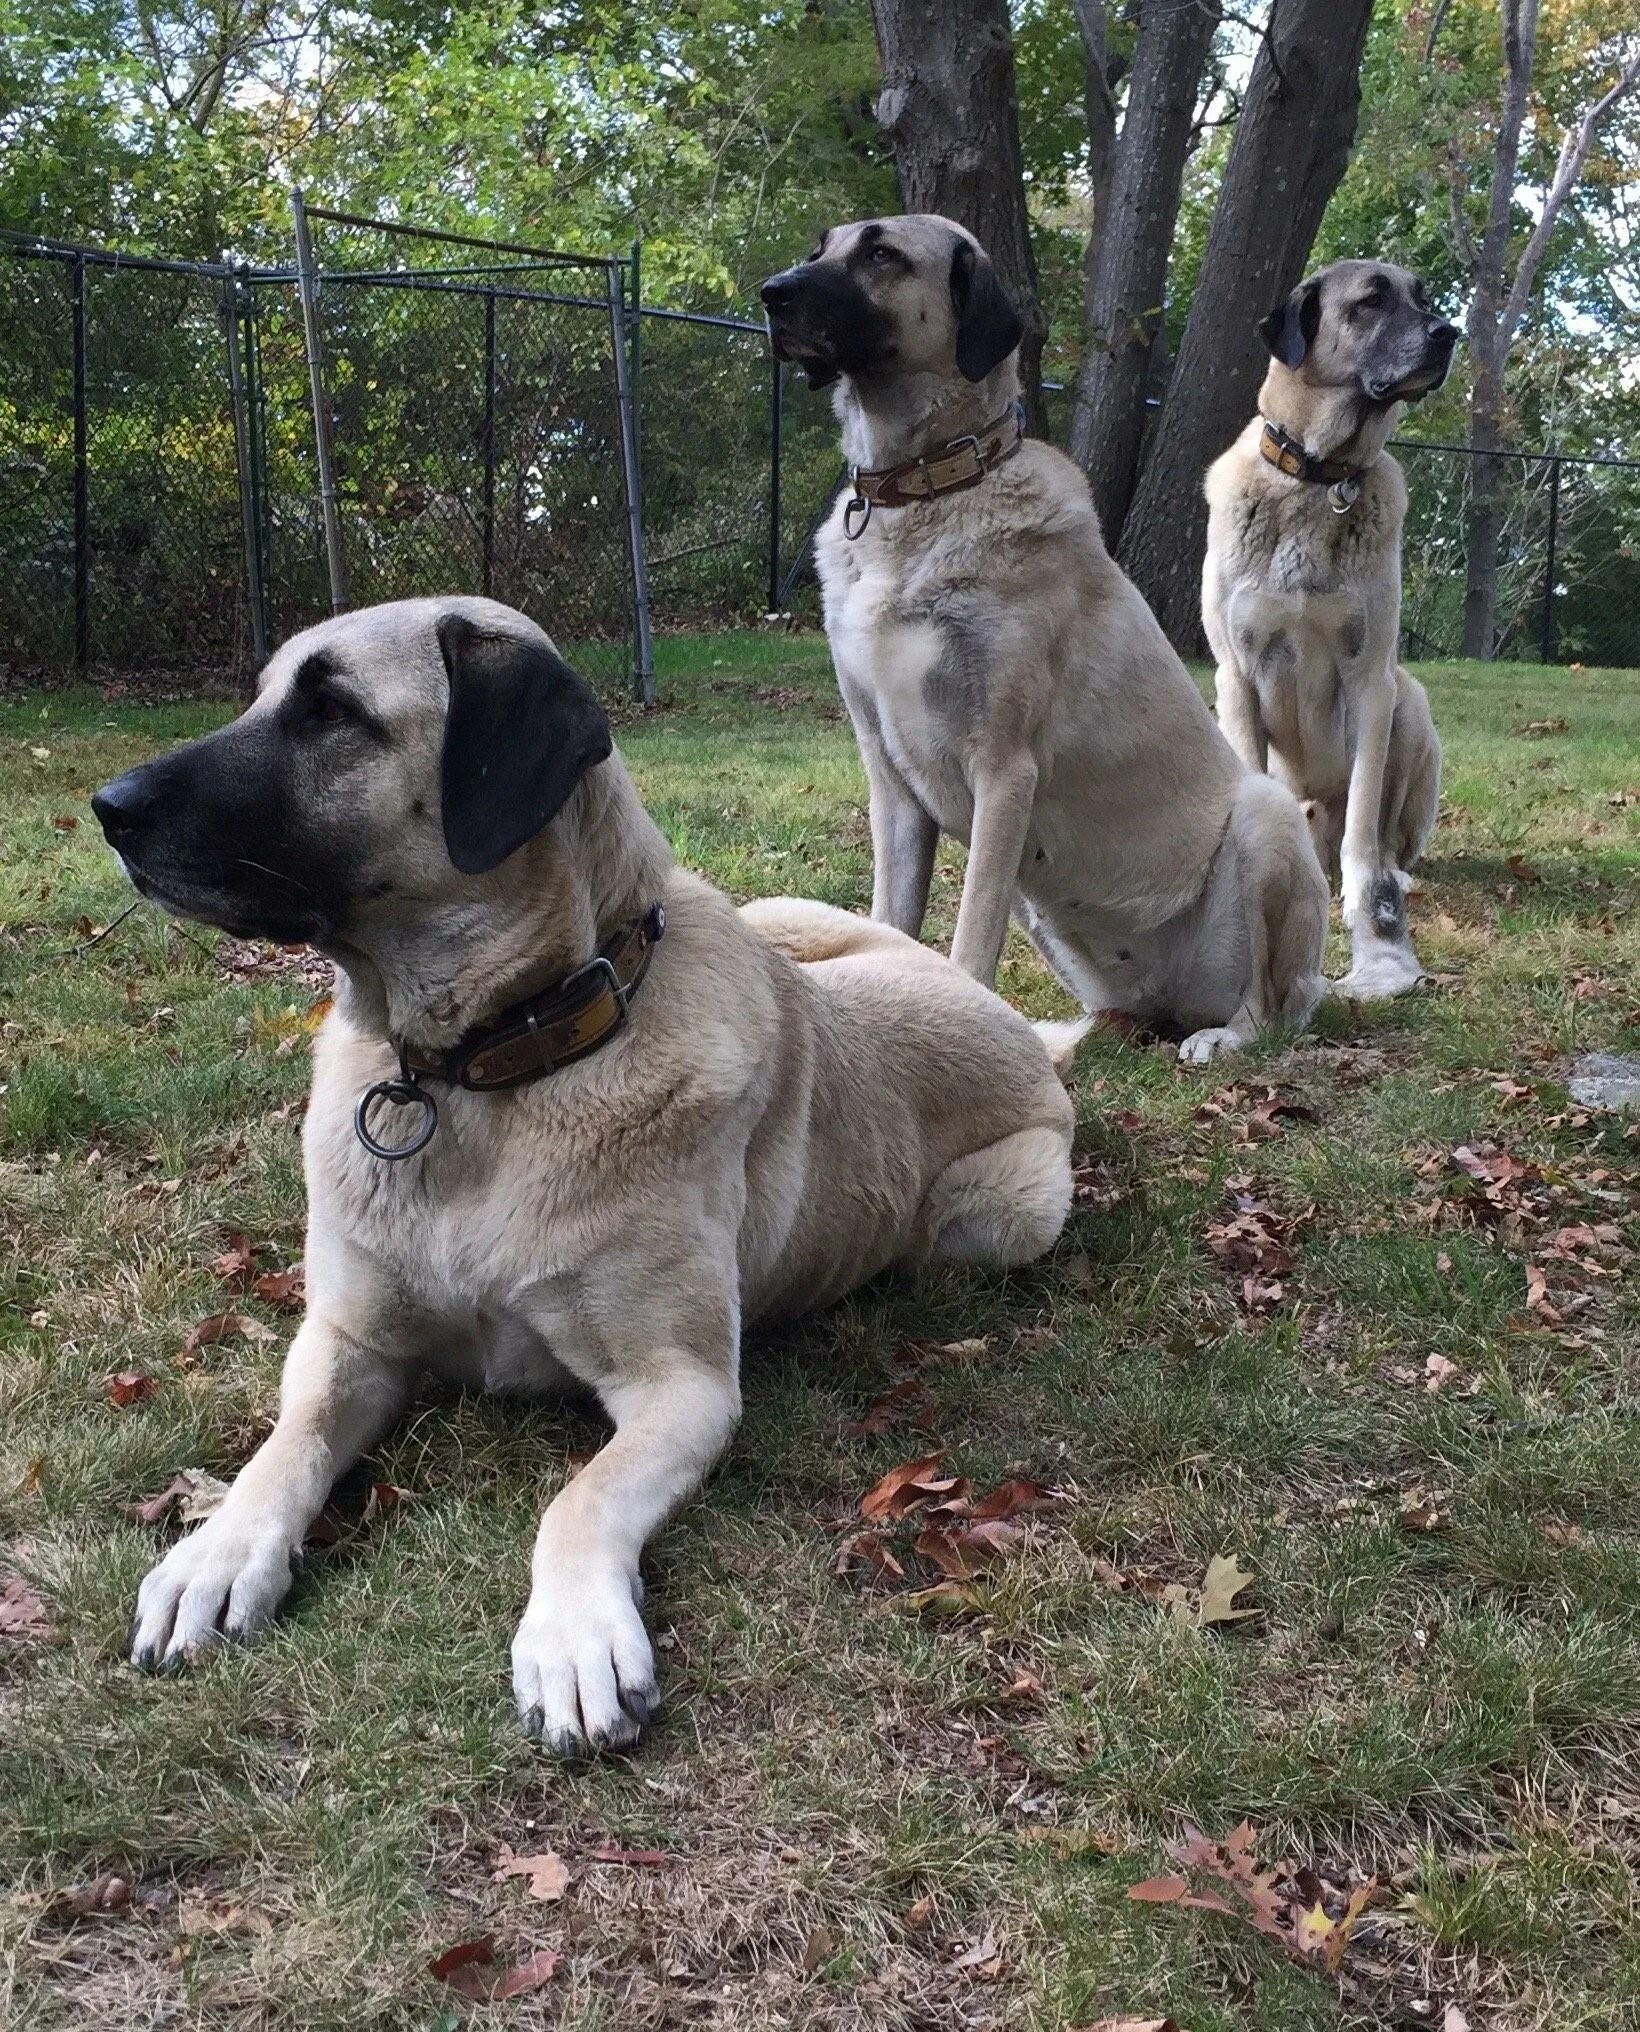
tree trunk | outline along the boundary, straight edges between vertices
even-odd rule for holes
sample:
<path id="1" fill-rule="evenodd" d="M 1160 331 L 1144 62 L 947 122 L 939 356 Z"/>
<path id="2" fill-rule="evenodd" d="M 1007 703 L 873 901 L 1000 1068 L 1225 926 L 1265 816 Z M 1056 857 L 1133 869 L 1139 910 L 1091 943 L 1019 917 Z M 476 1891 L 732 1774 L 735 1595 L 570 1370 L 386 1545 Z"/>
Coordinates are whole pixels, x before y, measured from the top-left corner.
<path id="1" fill-rule="evenodd" d="M 1040 367 L 1045 328 L 1025 199 L 1012 40 L 1007 0 L 871 0 L 885 82 L 877 106 L 878 126 L 894 152 L 902 204 L 906 210 L 944 214 L 970 229 L 984 246 L 1025 325 L 1019 356 L 1022 388 L 1033 429 L 1041 430 Z"/>
<path id="2" fill-rule="evenodd" d="M 1170 385 L 1121 536 L 1119 555 L 1177 648 L 1190 655 L 1200 648 L 1199 598 L 1206 525 L 1202 475 L 1252 415 L 1267 359 L 1255 325 L 1300 279 L 1327 203 L 1347 164 L 1359 106 L 1359 78 L 1372 0 L 1277 0 L 1251 76 Z"/>
<path id="3" fill-rule="evenodd" d="M 1497 649 L 1497 583 L 1503 512 L 1503 460 L 1482 455 L 1501 448 L 1503 393 L 1500 363 L 1474 359 L 1469 438 L 1474 455 L 1470 461 L 1470 495 L 1465 519 L 1466 565 L 1462 653 L 1465 658 L 1491 660 Z"/>
<path id="4" fill-rule="evenodd" d="M 1200 79 L 1219 15 L 1209 0 L 1141 0 L 1138 43 L 1102 218 L 1097 211 L 1085 262 L 1085 339 L 1068 450 L 1086 472 L 1107 544 L 1115 549 L 1137 477 L 1156 332 L 1161 323 L 1166 281 Z"/>
<path id="5" fill-rule="evenodd" d="M 1486 226 L 1475 263 L 1468 330 L 1472 378 L 1469 437 L 1472 449 L 1470 502 L 1466 515 L 1466 569 L 1462 655 L 1490 661 L 1496 649 L 1497 575 L 1502 516 L 1502 461 L 1481 455 L 1500 447 L 1503 415 L 1503 367 L 1509 341 L 1504 332 L 1506 272 L 1518 170 L 1520 141 L 1528 108 L 1537 28 L 1537 0 L 1501 0 L 1500 10 L 1505 79 L 1494 149 Z"/>

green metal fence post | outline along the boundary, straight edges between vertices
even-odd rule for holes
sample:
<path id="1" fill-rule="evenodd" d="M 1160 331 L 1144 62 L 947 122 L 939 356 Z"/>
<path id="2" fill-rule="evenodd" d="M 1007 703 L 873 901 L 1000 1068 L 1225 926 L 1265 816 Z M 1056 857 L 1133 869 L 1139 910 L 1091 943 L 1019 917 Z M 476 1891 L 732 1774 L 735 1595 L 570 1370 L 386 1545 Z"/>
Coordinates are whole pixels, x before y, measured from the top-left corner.
<path id="1" fill-rule="evenodd" d="M 70 275 L 72 315 L 74 658 L 76 667 L 83 671 L 90 660 L 90 564 L 87 356 L 86 264 L 82 256 L 74 261 Z"/>
<path id="2" fill-rule="evenodd" d="M 1555 660 L 1555 612 L 1554 608 L 1561 467 L 1561 459 L 1555 455 L 1550 462 L 1549 507 L 1546 553 L 1546 566 L 1541 627 L 1541 661 L 1547 665 Z"/>
<path id="3" fill-rule="evenodd" d="M 222 305 L 224 317 L 229 387 L 234 432 L 246 577 L 246 598 L 253 659 L 259 667 L 268 652 L 266 609 L 261 569 L 261 548 L 250 413 L 247 401 L 243 323 L 244 266 L 240 263 L 231 270 L 224 283 Z"/>

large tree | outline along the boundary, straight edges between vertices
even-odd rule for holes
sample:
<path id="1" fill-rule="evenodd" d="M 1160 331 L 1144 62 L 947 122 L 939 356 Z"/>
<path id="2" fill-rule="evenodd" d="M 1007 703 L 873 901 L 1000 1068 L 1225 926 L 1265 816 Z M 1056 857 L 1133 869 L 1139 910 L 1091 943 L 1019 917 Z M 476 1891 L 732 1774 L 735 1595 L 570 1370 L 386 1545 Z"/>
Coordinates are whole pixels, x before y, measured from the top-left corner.
<path id="1" fill-rule="evenodd" d="M 1243 102 L 1170 384 L 1121 535 L 1119 555 L 1177 647 L 1192 653 L 1200 642 L 1199 592 L 1206 523 L 1201 477 L 1252 414 L 1267 359 L 1256 331 L 1257 321 L 1300 280 L 1327 204 L 1346 168 L 1359 106 L 1359 76 L 1373 0 L 1275 0 Z"/>
<path id="2" fill-rule="evenodd" d="M 985 246 L 1022 316 L 1026 331 L 1020 349 L 1021 380 L 1032 421 L 1040 428 L 1040 362 L 1046 328 L 1026 204 L 1011 26 L 1007 0 L 871 0 L 884 77 L 877 111 L 880 130 L 894 154 L 902 203 L 907 211 L 942 213 L 969 228 Z"/>
<path id="3" fill-rule="evenodd" d="M 1075 0 L 1087 51 L 1091 212 L 1084 281 L 1084 347 L 1077 382 L 1068 450 L 1086 472 L 1108 545 L 1116 546 L 1137 478 L 1155 346 L 1163 320 L 1168 270 L 1203 69 L 1220 16 L 1215 0 L 1139 0 L 1137 36 L 1120 127 L 1115 124 L 1105 0 Z"/>
<path id="4" fill-rule="evenodd" d="M 1462 647 L 1464 656 L 1490 659 L 1498 645 L 1498 567 L 1504 508 L 1504 461 L 1492 455 L 1505 448 L 1505 368 L 1556 226 L 1585 169 L 1599 129 L 1640 80 L 1640 35 L 1614 44 L 1602 87 L 1567 125 L 1551 177 L 1537 199 L 1536 218 L 1509 271 L 1520 185 L 1522 136 L 1531 106 L 1539 21 L 1539 0 L 1499 0 L 1504 79 L 1495 137 L 1485 227 L 1478 246 L 1469 237 L 1467 250 L 1473 281 L 1467 332 L 1471 369 L 1469 442 L 1474 454 L 1466 533 L 1467 566 Z M 1454 221 L 1467 239 L 1460 192 L 1454 191 Z"/>

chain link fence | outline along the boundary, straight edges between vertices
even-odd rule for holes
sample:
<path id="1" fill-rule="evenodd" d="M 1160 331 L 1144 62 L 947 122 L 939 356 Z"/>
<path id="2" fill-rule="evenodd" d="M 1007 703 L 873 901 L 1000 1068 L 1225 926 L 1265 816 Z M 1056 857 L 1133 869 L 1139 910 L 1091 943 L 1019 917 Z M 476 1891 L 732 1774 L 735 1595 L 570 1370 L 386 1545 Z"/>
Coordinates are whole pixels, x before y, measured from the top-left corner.
<path id="1" fill-rule="evenodd" d="M 0 626 L 0 681 L 152 669 L 247 677 L 272 643 L 342 605 L 445 590 L 485 592 L 536 615 L 595 681 L 652 693 L 649 631 L 723 627 L 771 612 L 818 618 L 809 542 L 843 478 L 831 405 L 771 358 L 759 323 L 639 306 L 639 256 L 560 254 L 391 225 L 313 207 L 291 267 L 165 261 L 0 234 L 0 561 L 8 593 Z M 1640 666 L 1640 463 L 1549 453 L 1505 457 L 1497 653 L 1536 661 Z M 1460 654 L 1471 455 L 1464 446 L 1397 444 L 1409 485 L 1403 648 L 1416 661 Z M 1047 398 L 1050 432 L 1067 405 Z"/>
<path id="2" fill-rule="evenodd" d="M 1500 477 L 1502 528 L 1498 554 L 1495 656 L 1504 659 L 1624 667 L 1640 664 L 1640 461 L 1506 452 L 1493 455 Z M 1407 477 L 1409 508 L 1403 559 L 1403 635 L 1406 655 L 1414 659 L 1458 658 L 1463 652 L 1467 525 L 1478 457 L 1468 447 L 1400 440 L 1393 447 Z"/>

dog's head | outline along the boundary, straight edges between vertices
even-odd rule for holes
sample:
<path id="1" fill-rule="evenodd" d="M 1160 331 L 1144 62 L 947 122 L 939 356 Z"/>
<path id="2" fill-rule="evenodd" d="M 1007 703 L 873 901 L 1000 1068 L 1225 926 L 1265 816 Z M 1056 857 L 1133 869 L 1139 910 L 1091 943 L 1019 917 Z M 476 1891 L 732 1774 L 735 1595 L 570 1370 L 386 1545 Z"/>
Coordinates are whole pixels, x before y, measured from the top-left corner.
<path id="1" fill-rule="evenodd" d="M 252 705 L 228 726 L 122 775 L 95 793 L 92 808 L 136 888 L 163 908 L 244 935 L 330 946 L 367 941 L 371 926 L 409 908 L 483 902 L 501 864 L 548 826 L 586 773 L 612 753 L 608 722 L 595 697 L 527 617 L 488 600 L 448 599 L 397 602 L 337 617 L 297 635 L 269 659 Z"/>
<path id="2" fill-rule="evenodd" d="M 1342 260 L 1304 281 L 1260 323 L 1259 332 L 1275 361 L 1314 388 L 1352 388 L 1377 405 L 1418 400 L 1439 386 L 1448 372 L 1459 331 L 1428 305 L 1422 281 L 1405 269 L 1373 260 Z"/>
<path id="3" fill-rule="evenodd" d="M 811 387 L 825 387 L 837 380 L 928 372 L 980 382 L 1005 360 L 1020 343 L 1022 323 L 981 246 L 965 228 L 937 214 L 914 214 L 849 223 L 826 230 L 805 260 L 765 281 L 760 291 L 774 352 L 803 366 Z"/>

